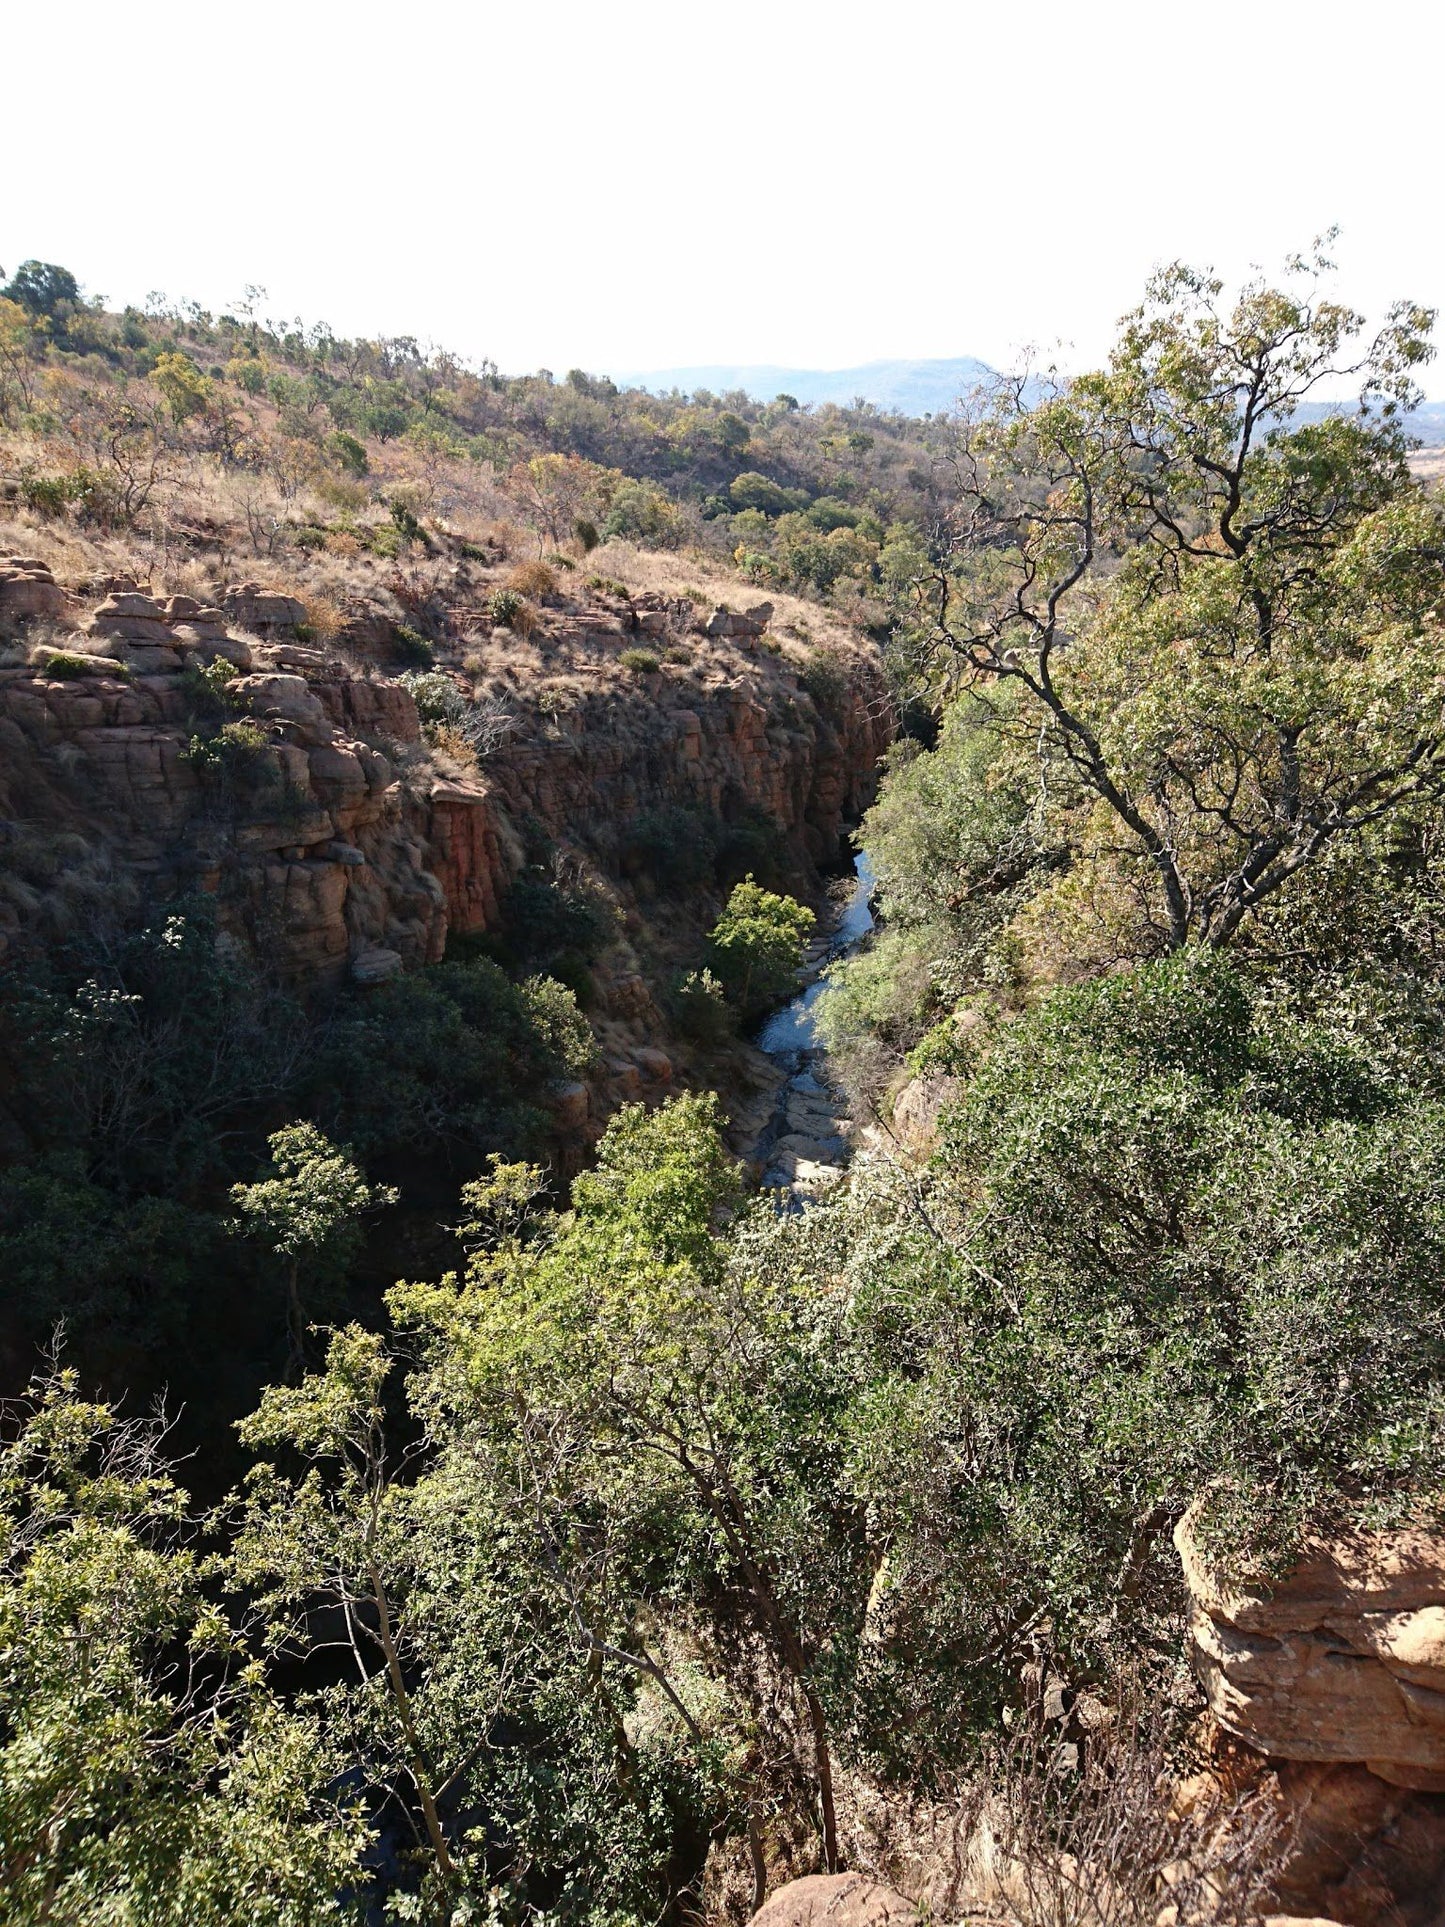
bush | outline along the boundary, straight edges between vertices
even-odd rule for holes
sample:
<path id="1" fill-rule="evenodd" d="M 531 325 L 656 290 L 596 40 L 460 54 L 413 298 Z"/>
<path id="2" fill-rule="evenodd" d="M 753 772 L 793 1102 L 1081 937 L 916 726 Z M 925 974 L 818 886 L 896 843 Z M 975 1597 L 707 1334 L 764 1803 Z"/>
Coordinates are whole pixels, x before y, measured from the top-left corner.
<path id="1" fill-rule="evenodd" d="M 428 640 L 413 628 L 406 625 L 396 625 L 393 631 L 391 652 L 394 660 L 419 668 L 429 668 L 434 661 L 434 652 Z"/>
<path id="2" fill-rule="evenodd" d="M 640 813 L 624 830 L 620 844 L 624 871 L 644 873 L 663 886 L 676 889 L 693 887 L 711 880 L 720 841 L 716 824 L 701 812 L 676 804 Z"/>
<path id="3" fill-rule="evenodd" d="M 20 471 L 19 480 L 20 499 L 30 510 L 48 520 L 54 520 L 63 515 L 75 496 L 75 481 L 71 475 L 42 473 L 27 463 Z"/>
<path id="4" fill-rule="evenodd" d="M 800 679 L 820 710 L 835 717 L 842 707 L 847 693 L 848 679 L 846 664 L 836 651 L 819 648 L 811 651 L 800 673 Z"/>
<path id="5" fill-rule="evenodd" d="M 469 707 L 465 696 L 450 676 L 440 671 L 407 671 L 399 677 L 400 684 L 412 694 L 422 723 L 459 725 L 465 721 Z"/>
<path id="6" fill-rule="evenodd" d="M 508 574 L 506 588 L 520 597 L 541 600 L 556 593 L 558 585 L 556 573 L 545 561 L 528 561 L 514 566 Z"/>
<path id="7" fill-rule="evenodd" d="M 487 606 L 492 620 L 503 627 L 516 628 L 527 606 L 526 599 L 519 591 L 511 588 L 502 588 L 493 592 Z"/>
<path id="8" fill-rule="evenodd" d="M 595 523 L 585 518 L 579 518 L 574 522 L 573 529 L 574 537 L 585 554 L 589 554 L 600 542 L 600 535 Z"/>
<path id="9" fill-rule="evenodd" d="M 672 998 L 675 1021 L 683 1035 L 706 1045 L 716 1045 L 732 1034 L 735 1027 L 733 1013 L 728 1003 L 723 985 L 710 969 L 685 974 L 675 987 Z"/>
<path id="10" fill-rule="evenodd" d="M 658 671 L 661 666 L 660 658 L 653 652 L 644 648 L 632 647 L 621 652 L 619 659 L 621 665 L 636 674 L 649 674 Z"/>
<path id="11" fill-rule="evenodd" d="M 270 773 L 267 757 L 271 741 L 257 722 L 246 719 L 226 723 L 212 737 L 192 736 L 185 754 L 201 781 L 209 786 L 224 787 L 259 776 L 263 770 Z"/>
<path id="12" fill-rule="evenodd" d="M 816 924 L 814 913 L 791 897 L 766 891 L 750 876 L 736 885 L 709 939 L 709 966 L 744 1019 L 756 1019 L 792 992 L 804 960 L 806 943 Z"/>
<path id="13" fill-rule="evenodd" d="M 55 649 L 42 649 L 33 664 L 39 673 L 53 680 L 73 680 L 104 673 L 127 673 L 123 665 L 101 672 L 95 658 L 82 653 Z"/>

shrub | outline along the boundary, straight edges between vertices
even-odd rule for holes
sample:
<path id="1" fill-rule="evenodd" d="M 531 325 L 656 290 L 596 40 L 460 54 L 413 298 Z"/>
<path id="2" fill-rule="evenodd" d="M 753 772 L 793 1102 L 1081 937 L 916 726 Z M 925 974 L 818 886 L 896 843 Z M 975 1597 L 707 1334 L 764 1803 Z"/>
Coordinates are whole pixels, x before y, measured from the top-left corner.
<path id="1" fill-rule="evenodd" d="M 848 681 L 846 664 L 836 651 L 819 648 L 811 651 L 800 673 L 800 679 L 818 707 L 827 714 L 835 715 L 841 708 L 846 695 Z"/>
<path id="2" fill-rule="evenodd" d="M 573 529 L 574 537 L 585 554 L 589 554 L 600 543 L 600 535 L 595 523 L 585 518 L 579 518 L 574 522 Z"/>
<path id="3" fill-rule="evenodd" d="M 592 574 L 585 578 L 584 587 L 593 593 L 623 600 L 630 601 L 630 592 L 626 585 L 614 578 L 598 574 Z"/>
<path id="4" fill-rule="evenodd" d="M 43 473 L 28 464 L 21 468 L 19 479 L 20 500 L 33 512 L 50 521 L 64 514 L 74 497 L 75 489 L 74 478 L 68 475 Z"/>
<path id="5" fill-rule="evenodd" d="M 619 658 L 620 664 L 635 674 L 648 674 L 658 671 L 661 666 L 660 658 L 651 650 L 634 647 L 623 651 Z"/>
<path id="6" fill-rule="evenodd" d="M 469 706 L 463 694 L 451 677 L 440 670 L 404 672 L 398 680 L 412 695 L 417 707 L 419 717 L 423 724 L 460 724 L 465 718 Z"/>
<path id="7" fill-rule="evenodd" d="M 35 666 L 39 672 L 53 680 L 68 680 L 81 678 L 99 673 L 96 658 L 80 653 L 56 649 L 43 649 L 37 658 Z"/>
<path id="8" fill-rule="evenodd" d="M 552 568 L 574 573 L 576 566 L 575 560 L 559 552 L 549 552 L 543 559 L 544 563 Z"/>
<path id="9" fill-rule="evenodd" d="M 506 588 L 520 596 L 541 599 L 556 593 L 558 585 L 556 573 L 546 562 L 533 560 L 521 563 L 513 567 L 507 578 Z"/>
<path id="10" fill-rule="evenodd" d="M 723 1041 L 734 1030 L 734 1017 L 721 982 L 710 969 L 698 970 L 684 975 L 674 990 L 672 1000 L 676 1022 L 683 1035 L 703 1044 L 714 1045 Z"/>
<path id="11" fill-rule="evenodd" d="M 340 429 L 329 438 L 328 448 L 344 471 L 351 476 L 358 478 L 367 474 L 369 470 L 369 461 L 364 445 L 354 436 Z"/>
<path id="12" fill-rule="evenodd" d="M 766 891 L 750 876 L 734 887 L 727 905 L 709 937 L 709 965 L 744 1019 L 757 1018 L 792 991 L 805 956 L 805 946 L 816 922 L 813 912 L 791 897 Z"/>
<path id="13" fill-rule="evenodd" d="M 268 737 L 260 725 L 248 718 L 224 724 L 214 736 L 192 736 L 185 754 L 201 781 L 211 786 L 224 787 L 259 774 L 270 745 Z"/>
<path id="14" fill-rule="evenodd" d="M 711 880 L 720 837 L 714 822 L 697 810 L 675 805 L 641 813 L 623 833 L 622 850 L 624 868 L 633 872 L 643 872 L 665 886 L 675 888 L 691 887 Z"/>
<path id="15" fill-rule="evenodd" d="M 513 588 L 502 588 L 493 592 L 488 603 L 488 611 L 495 623 L 508 627 L 513 626 L 525 603 L 525 597 Z"/>
<path id="16" fill-rule="evenodd" d="M 434 660 L 434 652 L 428 640 L 413 628 L 406 625 L 397 625 L 393 631 L 391 652 L 394 660 L 418 668 L 429 668 Z"/>

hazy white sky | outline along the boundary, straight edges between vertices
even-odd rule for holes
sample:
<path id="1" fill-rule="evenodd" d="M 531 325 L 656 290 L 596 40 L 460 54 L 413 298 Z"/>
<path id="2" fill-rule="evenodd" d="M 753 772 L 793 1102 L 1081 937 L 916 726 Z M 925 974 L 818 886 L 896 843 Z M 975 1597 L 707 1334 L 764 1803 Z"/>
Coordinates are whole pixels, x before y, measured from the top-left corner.
<path id="1" fill-rule="evenodd" d="M 72 0 L 64 7 L 11 8 L 4 27 L 6 186 L 0 202 L 0 265 L 32 255 L 69 265 L 88 288 L 122 304 L 160 288 L 222 310 L 249 281 L 270 291 L 265 313 L 325 320 L 340 332 L 408 332 L 515 371 L 769 361 L 829 368 L 881 357 L 971 354 L 1006 364 L 1027 344 L 1064 343 L 1071 364 L 1097 355 L 1154 264 L 1180 255 L 1237 274 L 1278 260 L 1337 222 L 1341 289 L 1367 310 L 1402 295 L 1445 307 L 1445 223 L 1439 216 L 1438 90 L 1445 25 L 1441 0 L 1269 0 L 1209 9 L 1163 0 L 822 4 L 817 0 L 737 0 L 707 7 L 648 0 L 520 5 L 249 0 L 239 6 Z"/>

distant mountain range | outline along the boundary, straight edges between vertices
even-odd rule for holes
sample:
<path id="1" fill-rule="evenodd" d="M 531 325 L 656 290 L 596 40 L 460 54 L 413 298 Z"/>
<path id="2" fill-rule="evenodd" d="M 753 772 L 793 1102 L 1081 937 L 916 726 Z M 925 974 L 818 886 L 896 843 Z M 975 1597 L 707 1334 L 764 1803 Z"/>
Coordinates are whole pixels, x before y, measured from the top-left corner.
<path id="1" fill-rule="evenodd" d="M 995 373 L 987 363 L 972 357 L 881 360 L 839 370 L 802 369 L 770 365 L 714 365 L 625 373 L 613 377 L 621 385 L 663 394 L 676 390 L 690 394 L 704 389 L 716 395 L 739 389 L 761 403 L 786 393 L 803 405 L 831 403 L 846 407 L 861 399 L 887 411 L 915 417 L 950 412 L 979 385 L 990 380 Z M 1445 446 L 1445 402 L 1425 402 L 1410 420 L 1411 432 L 1429 447 Z M 1296 420 L 1320 419 L 1340 405 L 1315 403 L 1300 407 Z"/>
<path id="2" fill-rule="evenodd" d="M 802 405 L 829 403 L 848 406 L 861 399 L 888 411 L 914 416 L 950 411 L 979 384 L 994 374 L 986 363 L 971 357 L 925 360 L 882 360 L 839 370 L 802 369 L 767 365 L 716 365 L 616 374 L 620 386 L 642 388 L 656 393 L 709 391 L 719 395 L 740 389 L 762 403 L 782 394 L 790 395 Z"/>

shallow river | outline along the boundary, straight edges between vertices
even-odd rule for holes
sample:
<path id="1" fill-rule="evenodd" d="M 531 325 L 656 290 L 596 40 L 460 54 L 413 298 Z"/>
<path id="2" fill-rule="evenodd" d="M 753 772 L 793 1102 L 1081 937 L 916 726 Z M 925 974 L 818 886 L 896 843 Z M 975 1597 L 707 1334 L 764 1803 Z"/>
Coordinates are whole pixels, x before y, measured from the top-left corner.
<path id="1" fill-rule="evenodd" d="M 849 1156 L 847 1105 L 827 1080 L 827 1054 L 816 1035 L 814 1008 L 826 985 L 822 972 L 828 964 L 851 952 L 875 926 L 870 906 L 875 881 L 866 856 L 860 853 L 855 859 L 856 881 L 847 903 L 812 960 L 818 975 L 792 1002 L 769 1019 L 758 1035 L 757 1045 L 785 1074 L 773 1116 L 756 1139 L 753 1154 L 764 1166 L 763 1186 L 783 1193 L 797 1206 L 820 1195 L 839 1179 Z"/>

